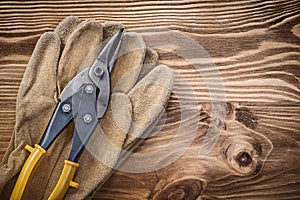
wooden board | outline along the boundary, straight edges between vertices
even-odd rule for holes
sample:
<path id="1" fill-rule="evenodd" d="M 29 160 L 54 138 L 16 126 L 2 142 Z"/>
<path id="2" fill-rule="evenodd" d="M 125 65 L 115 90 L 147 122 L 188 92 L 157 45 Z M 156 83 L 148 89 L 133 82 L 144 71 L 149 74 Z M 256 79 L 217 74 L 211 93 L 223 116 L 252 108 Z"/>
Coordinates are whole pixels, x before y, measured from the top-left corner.
<path id="1" fill-rule="evenodd" d="M 122 22 L 128 30 L 140 32 L 149 46 L 155 45 L 157 41 L 163 39 L 174 43 L 156 48 L 160 55 L 160 62 L 169 65 L 176 73 L 175 86 L 168 106 L 166 123 L 160 122 L 157 127 L 157 134 L 140 145 L 136 152 L 143 153 L 162 148 L 175 137 L 179 127 L 185 120 L 189 122 L 183 130 L 187 137 L 195 137 L 187 150 L 174 162 L 166 167 L 145 173 L 133 173 L 117 171 L 96 195 L 95 199 L 245 199 L 300 199 L 300 167 L 299 163 L 300 149 L 300 97 L 299 93 L 300 57 L 300 2 L 296 0 L 258 1 L 218 1 L 182 0 L 170 1 L 135 1 L 131 0 L 105 1 L 0 1 L 0 158 L 2 158 L 8 145 L 15 120 L 16 95 L 27 63 L 39 36 L 46 31 L 52 31 L 61 19 L 69 15 L 78 16 L 81 20 L 92 18 L 101 21 L 115 21 Z M 226 118 L 223 125 L 211 117 L 211 91 L 218 95 L 226 95 Z M 222 133 L 206 158 L 201 158 L 199 153 L 205 139 L 210 137 L 207 131 L 210 124 L 214 126 L 212 133 Z M 185 36 L 195 43 L 200 45 L 208 52 L 199 58 L 189 43 L 182 42 L 181 36 Z M 160 156 L 161 160 L 168 159 L 179 152 L 175 149 Z M 187 59 L 178 54 L 178 48 L 185 49 L 191 56 Z M 182 118 L 182 109 L 192 112 L 189 119 Z M 190 130 L 190 126 L 196 124 L 196 130 Z M 201 74 L 194 66 L 201 66 Z M 213 84 L 216 77 L 220 82 Z M 220 89 L 220 84 L 225 87 Z"/>

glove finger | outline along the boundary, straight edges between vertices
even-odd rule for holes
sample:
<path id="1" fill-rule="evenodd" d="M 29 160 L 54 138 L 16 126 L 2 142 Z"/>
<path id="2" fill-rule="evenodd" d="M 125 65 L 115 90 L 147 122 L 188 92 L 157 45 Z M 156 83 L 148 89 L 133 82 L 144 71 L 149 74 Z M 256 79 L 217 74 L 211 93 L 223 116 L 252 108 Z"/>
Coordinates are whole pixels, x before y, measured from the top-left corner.
<path id="1" fill-rule="evenodd" d="M 99 52 L 103 37 L 103 32 L 102 25 L 94 20 L 87 20 L 78 25 L 78 27 L 72 32 L 67 41 L 64 49 L 61 56 L 58 68 L 58 89 L 60 93 L 69 81 L 78 73 L 84 69 L 92 65 L 97 56 Z"/>
<path id="2" fill-rule="evenodd" d="M 20 170 L 26 158 L 26 154 L 24 150 L 23 151 L 25 144 L 32 144 L 37 143 L 40 138 L 40 135 L 45 129 L 51 116 L 52 112 L 55 107 L 56 81 L 56 77 L 57 65 L 59 57 L 60 47 L 60 40 L 58 35 L 52 32 L 50 32 L 42 35 L 38 41 L 26 69 L 20 86 L 17 98 L 16 117 L 16 122 L 14 132 L 10 142 L 8 152 L 6 152 L 5 159 L 1 164 L 0 169 L 0 175 L 1 179 L 0 184 L 0 192 L 6 183 L 14 177 Z M 11 191 L 7 189 L 4 192 L 8 193 Z"/>
<path id="3" fill-rule="evenodd" d="M 129 129 L 131 124 L 129 119 L 130 119 L 132 111 L 132 108 L 131 103 L 127 95 L 120 93 L 115 93 L 111 95 L 111 100 L 109 108 L 104 117 L 100 122 L 100 126 L 103 130 L 108 139 L 113 142 L 113 144 L 117 146 L 118 147 L 122 148 L 124 140 Z"/>
<path id="4" fill-rule="evenodd" d="M 158 55 L 156 51 L 151 48 L 147 47 L 145 53 L 144 62 L 143 60 L 143 65 L 141 66 L 140 73 L 137 80 L 139 81 L 140 80 L 147 74 L 156 66 L 157 66 L 158 59 Z M 121 23 L 113 22 L 108 22 L 104 24 L 103 33 L 104 41 L 108 39 L 114 35 L 120 28 L 124 28 L 122 24 Z M 123 54 L 121 50 L 120 55 L 122 55 Z"/>
<path id="5" fill-rule="evenodd" d="M 146 51 L 144 62 L 139 75 L 138 80 L 139 81 L 147 75 L 158 63 L 158 59 L 159 57 L 157 53 L 154 49 L 148 47 L 147 46 Z"/>
<path id="6" fill-rule="evenodd" d="M 112 37 L 120 28 L 124 28 L 122 24 L 117 22 L 106 22 L 103 26 L 103 41 L 105 41 Z"/>
<path id="7" fill-rule="evenodd" d="M 80 21 L 77 17 L 73 16 L 69 16 L 65 18 L 57 25 L 57 26 L 54 31 L 54 32 L 58 34 L 61 39 L 61 49 L 63 49 L 66 44 L 67 41 L 72 32 L 75 30 L 78 25 L 79 25 Z"/>
<path id="8" fill-rule="evenodd" d="M 129 97 L 132 104 L 132 122 L 131 127 L 129 132 L 130 134 L 126 141 L 124 146 L 126 148 L 146 131 L 150 131 L 151 127 L 153 128 L 157 120 L 161 115 L 166 105 L 170 95 L 174 77 L 172 70 L 166 66 L 160 65 L 155 68 L 142 79 L 128 94 Z"/>
<path id="9" fill-rule="evenodd" d="M 59 57 L 60 47 L 60 40 L 57 34 L 50 32 L 42 35 L 37 44 L 27 67 L 22 80 L 17 98 L 16 117 L 16 129 L 17 133 L 26 134 L 31 134 L 32 138 L 31 139 L 38 137 L 43 131 L 45 127 L 43 125 L 47 125 L 47 121 L 50 117 L 47 111 L 51 113 L 51 111 L 55 105 L 56 83 L 56 77 L 57 65 Z M 25 128 L 23 123 L 32 124 L 32 126 L 26 126 Z M 16 137 L 16 140 L 23 140 L 23 137 Z M 36 126 L 36 124 L 42 124 L 41 126 Z M 37 134 L 34 138 L 33 134 Z"/>
<path id="10" fill-rule="evenodd" d="M 141 70 L 141 67 L 144 61 L 146 48 L 143 40 L 140 36 L 135 33 L 131 32 L 125 33 L 123 38 L 122 43 L 119 54 L 119 57 L 116 62 L 111 76 L 112 92 L 119 92 L 127 94 L 133 87 L 136 83 Z"/>
<path id="11" fill-rule="evenodd" d="M 89 140 L 83 153 L 79 161 L 80 165 L 76 175 L 76 180 L 81 180 L 80 187 L 76 190 L 69 190 L 65 199 L 86 199 L 88 194 L 91 195 L 107 180 L 113 168 L 117 162 L 125 140 L 130 127 L 131 107 L 131 103 L 127 95 L 120 93 L 116 93 L 111 95 L 111 103 L 103 119 L 102 118 L 100 124 Z"/>

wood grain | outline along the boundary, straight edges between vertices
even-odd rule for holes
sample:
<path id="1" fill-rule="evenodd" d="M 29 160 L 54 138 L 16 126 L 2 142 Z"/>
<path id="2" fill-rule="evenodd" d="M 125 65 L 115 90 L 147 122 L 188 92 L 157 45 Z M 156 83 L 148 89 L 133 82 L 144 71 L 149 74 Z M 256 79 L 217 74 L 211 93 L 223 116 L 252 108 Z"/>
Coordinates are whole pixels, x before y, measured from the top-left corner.
<path id="1" fill-rule="evenodd" d="M 4 155 L 11 136 L 15 120 L 15 109 L 17 92 L 26 66 L 36 42 L 42 33 L 53 30 L 60 20 L 69 15 L 78 16 L 81 20 L 92 18 L 102 22 L 109 21 L 122 22 L 128 30 L 140 32 L 150 46 L 158 39 L 174 40 L 185 49 L 189 49 L 188 44 L 183 43 L 177 38 L 168 37 L 169 30 L 174 30 L 191 38 L 203 47 L 209 55 L 209 60 L 193 56 L 193 49 L 189 50 L 191 57 L 187 60 L 177 55 L 174 51 L 156 48 L 160 55 L 160 62 L 169 65 L 176 73 L 175 86 L 168 106 L 166 123 L 160 122 L 157 127 L 158 133 L 154 136 L 145 140 L 135 152 L 150 152 L 163 147 L 173 139 L 182 121 L 180 103 L 184 102 L 187 110 L 195 111 L 199 116 L 193 116 L 188 120 L 190 124 L 197 124 L 196 136 L 189 148 L 180 158 L 167 167 L 146 173 L 132 173 L 117 171 L 96 195 L 95 199 L 245 199 L 300 199 L 300 169 L 298 159 L 300 155 L 300 97 L 299 93 L 300 57 L 300 2 L 296 0 L 205 1 L 196 0 L 156 1 L 137 1 L 133 0 L 99 1 L 94 0 L 83 1 L 0 1 L 0 159 Z M 228 112 L 225 121 L 215 127 L 221 131 L 221 135 L 213 149 L 205 158 L 199 158 L 199 151 L 207 132 L 208 127 L 215 119 L 211 114 L 211 98 L 207 83 L 194 66 L 201 65 L 201 70 L 210 81 L 218 76 L 222 78 L 224 90 L 218 91 L 218 84 L 209 89 L 221 94 L 225 92 Z M 184 84 L 182 77 L 190 84 L 192 89 L 188 89 Z M 185 134 L 192 134 L 187 126 Z M 216 70 L 211 70 L 211 64 L 216 65 Z M 156 32 L 150 28 L 162 28 Z M 168 156 L 177 153 L 175 149 Z M 161 159 L 168 157 L 163 154 Z"/>

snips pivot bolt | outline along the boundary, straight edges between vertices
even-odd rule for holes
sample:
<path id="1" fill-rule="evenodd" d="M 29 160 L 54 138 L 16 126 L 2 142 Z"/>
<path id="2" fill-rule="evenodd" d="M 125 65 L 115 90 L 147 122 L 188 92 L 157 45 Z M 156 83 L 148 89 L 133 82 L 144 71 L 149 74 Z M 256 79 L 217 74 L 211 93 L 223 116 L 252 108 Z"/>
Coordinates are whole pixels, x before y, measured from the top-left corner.
<path id="1" fill-rule="evenodd" d="M 86 123 L 90 123 L 92 120 L 92 116 L 89 114 L 85 114 L 83 118 L 84 122 Z"/>
<path id="2" fill-rule="evenodd" d="M 101 77 L 104 73 L 104 69 L 103 71 L 102 67 L 97 67 L 94 69 L 94 73 L 97 77 Z"/>
<path id="3" fill-rule="evenodd" d="M 89 84 L 85 86 L 85 89 L 86 93 L 92 93 L 94 89 L 92 85 Z"/>
<path id="4" fill-rule="evenodd" d="M 66 113 L 70 112 L 71 108 L 70 104 L 64 104 L 62 107 L 63 112 Z"/>

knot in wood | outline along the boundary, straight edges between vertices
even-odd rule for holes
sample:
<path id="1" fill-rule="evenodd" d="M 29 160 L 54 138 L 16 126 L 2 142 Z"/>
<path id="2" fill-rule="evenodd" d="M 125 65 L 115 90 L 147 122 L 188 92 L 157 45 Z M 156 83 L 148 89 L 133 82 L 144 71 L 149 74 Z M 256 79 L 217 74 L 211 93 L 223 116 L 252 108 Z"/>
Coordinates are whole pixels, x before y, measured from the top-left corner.
<path id="1" fill-rule="evenodd" d="M 227 102 L 226 105 L 226 118 L 227 120 L 232 118 L 233 115 L 234 117 L 234 107 L 231 103 Z"/>
<path id="2" fill-rule="evenodd" d="M 236 109 L 236 120 L 243 124 L 247 127 L 254 130 L 255 129 L 256 129 L 258 123 L 258 119 L 248 108 L 242 107 Z"/>
<path id="3" fill-rule="evenodd" d="M 203 185 L 201 180 L 195 179 L 184 179 L 172 183 L 168 185 L 161 191 L 159 193 L 155 199 L 160 200 L 192 200 L 197 198 L 203 191 Z"/>
<path id="4" fill-rule="evenodd" d="M 244 175 L 250 175 L 250 174 L 254 175 L 258 173 L 261 169 L 262 165 L 262 148 L 260 142 L 256 140 L 253 138 L 243 135 L 237 135 L 232 137 L 231 137 L 224 141 L 222 149 L 225 161 L 225 162 L 237 172 Z"/>
<path id="5" fill-rule="evenodd" d="M 237 163 L 238 163 L 240 167 L 245 167 L 249 166 L 252 162 L 252 158 L 249 154 L 248 152 L 243 151 L 239 153 L 238 154 L 235 159 Z"/>

